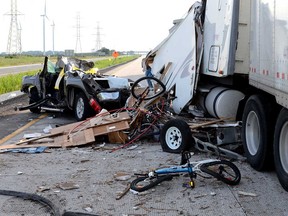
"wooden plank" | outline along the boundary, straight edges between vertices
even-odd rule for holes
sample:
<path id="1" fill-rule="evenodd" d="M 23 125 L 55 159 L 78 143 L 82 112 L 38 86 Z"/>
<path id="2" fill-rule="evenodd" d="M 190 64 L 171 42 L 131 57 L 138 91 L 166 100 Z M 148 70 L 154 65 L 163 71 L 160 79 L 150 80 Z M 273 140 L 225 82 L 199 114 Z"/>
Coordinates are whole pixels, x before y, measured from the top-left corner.
<path id="1" fill-rule="evenodd" d="M 103 120 L 101 125 L 97 125 L 89 128 L 85 128 L 82 130 L 76 131 L 73 133 L 69 133 L 68 129 L 71 130 L 79 125 L 79 122 L 66 125 L 62 127 L 57 128 L 50 134 L 42 136 L 19 142 L 15 144 L 0 146 L 0 149 L 18 148 L 37 147 L 41 146 L 54 147 L 69 147 L 82 145 L 91 143 L 95 141 L 95 136 L 97 136 L 119 131 L 129 129 L 129 124 L 127 120 L 130 120 L 130 116 L 126 113 L 120 113 L 116 116 L 112 115 L 104 121 Z M 32 142 L 48 137 L 54 137 L 53 142 L 49 142 L 38 144 Z"/>
<path id="2" fill-rule="evenodd" d="M 108 133 L 108 138 L 110 143 L 119 143 L 123 144 L 127 142 L 128 140 L 128 135 L 122 132 L 122 131 L 118 131 L 116 132 L 112 132 Z"/>
<path id="3" fill-rule="evenodd" d="M 222 121 L 230 119 L 231 118 L 220 118 L 222 119 L 218 119 L 205 122 L 197 123 L 188 123 L 189 127 L 189 128 L 193 130 L 193 129 L 197 129 L 197 128 L 209 125 L 216 123 L 218 123 Z"/>
<path id="4" fill-rule="evenodd" d="M 107 134 L 111 132 L 112 132 L 128 129 L 129 127 L 129 125 L 127 121 L 123 121 L 119 122 L 111 123 L 107 125 L 101 125 L 97 127 L 95 127 L 93 128 L 94 134 L 94 136 L 102 135 Z"/>
<path id="5" fill-rule="evenodd" d="M 83 130 L 87 128 L 93 127 L 97 127 L 100 125 L 111 124 L 112 122 L 116 122 L 125 120 L 130 121 L 130 117 L 127 112 L 121 112 L 117 114 L 111 114 L 103 116 L 100 117 L 102 118 L 101 122 L 96 125 L 92 125 L 91 127 L 90 121 L 92 121 L 93 123 L 92 117 L 90 120 L 73 123 L 69 124 L 59 127 L 51 129 L 51 134 L 56 133 L 60 133 L 60 132 L 64 133 L 75 132 L 73 131 Z"/>
<path id="6" fill-rule="evenodd" d="M 71 135 L 69 139 L 63 140 L 65 141 L 62 146 L 67 147 L 78 146 L 95 142 L 95 137 L 93 132 L 93 128 L 89 128 L 91 129 L 87 129 L 78 133 L 76 134 L 78 135 L 73 136 L 73 134 Z"/>
<path id="7" fill-rule="evenodd" d="M 27 144 L 32 142 L 38 140 L 45 138 L 56 136 L 58 136 L 62 134 L 62 132 L 59 132 L 57 133 L 44 135 L 42 136 L 29 139 L 21 141 L 17 143 L 14 144 L 16 145 Z"/>
<path id="8" fill-rule="evenodd" d="M 21 145 L 17 145 L 13 144 L 0 146 L 0 150 L 6 149 L 10 149 L 25 148 L 30 148 L 30 147 L 32 148 L 44 146 L 47 147 L 60 147 L 62 146 L 57 143 L 37 143 L 37 144 Z"/>
<path id="9" fill-rule="evenodd" d="M 95 127 L 86 129 L 82 131 L 79 131 L 74 134 L 72 133 L 70 138 L 68 140 L 68 136 L 67 134 L 63 134 L 60 136 L 56 136 L 53 143 L 41 143 L 40 145 L 34 144 L 25 145 L 21 145 L 21 147 L 33 147 L 37 146 L 58 147 L 62 147 L 64 148 L 77 146 L 84 145 L 95 142 L 95 136 L 104 135 L 113 132 L 128 129 L 130 124 L 126 121 L 121 121 L 114 123 L 114 122 L 107 125 L 102 125 Z M 1 148 L 4 149 L 9 148 L 14 146 L 6 146 L 6 148 Z"/>

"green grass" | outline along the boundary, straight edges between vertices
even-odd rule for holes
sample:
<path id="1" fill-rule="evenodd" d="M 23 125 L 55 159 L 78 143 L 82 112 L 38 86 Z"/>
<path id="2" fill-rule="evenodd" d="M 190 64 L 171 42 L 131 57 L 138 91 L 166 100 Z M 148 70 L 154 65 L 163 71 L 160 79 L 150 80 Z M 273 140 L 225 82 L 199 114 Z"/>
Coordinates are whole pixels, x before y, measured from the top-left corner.
<path id="1" fill-rule="evenodd" d="M 1 56 L 0 59 L 0 67 L 11 66 L 24 65 L 29 64 L 33 64 L 42 63 L 44 58 L 45 57 L 35 56 L 13 56 L 5 57 Z M 52 59 L 56 59 L 54 56 Z"/>
<path id="2" fill-rule="evenodd" d="M 4 75 L 6 76 L 0 76 L 0 94 L 8 93 L 9 92 L 16 91 L 21 89 L 22 77 L 26 75 L 34 75 L 39 71 L 27 71 L 29 72 L 24 72 L 16 74 Z M 130 61 L 139 57 L 140 56 L 134 55 L 136 56 L 119 56 L 119 57 L 115 59 L 112 57 L 109 59 L 99 60 L 95 62 L 95 67 L 99 69 L 107 68 L 112 66 Z M 43 62 L 43 57 L 39 57 L 40 58 L 42 60 L 36 63 Z M 38 57 L 35 57 L 35 62 Z M 56 62 L 53 59 L 52 60 L 52 62 Z M 27 62 L 24 64 L 28 64 Z M 29 63 L 33 64 L 30 62 L 29 62 Z"/>
<path id="3" fill-rule="evenodd" d="M 108 59 L 100 60 L 95 62 L 95 66 L 93 66 L 99 69 L 101 69 L 115 65 L 117 65 L 137 58 L 139 56 L 121 56 L 117 58 L 116 59 L 112 57 Z"/>
<path id="4" fill-rule="evenodd" d="M 21 89 L 22 77 L 26 75 L 34 75 L 38 72 L 36 71 L 31 71 L 29 72 L 25 72 L 17 74 L 12 74 L 0 77 L 0 94 L 2 94 L 14 91 L 19 90 Z"/>

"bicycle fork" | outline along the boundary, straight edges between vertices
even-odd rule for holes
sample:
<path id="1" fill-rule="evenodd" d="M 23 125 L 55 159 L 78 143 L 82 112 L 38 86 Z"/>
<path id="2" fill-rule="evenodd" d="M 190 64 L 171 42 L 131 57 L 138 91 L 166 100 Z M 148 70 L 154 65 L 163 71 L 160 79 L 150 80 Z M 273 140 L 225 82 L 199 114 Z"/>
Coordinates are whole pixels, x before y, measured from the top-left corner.
<path id="1" fill-rule="evenodd" d="M 195 184 L 194 179 L 195 179 L 197 175 L 196 174 L 193 170 L 193 168 L 189 162 L 189 159 L 188 161 L 188 171 L 190 179 L 189 184 L 189 185 L 191 188 L 195 188 Z"/>

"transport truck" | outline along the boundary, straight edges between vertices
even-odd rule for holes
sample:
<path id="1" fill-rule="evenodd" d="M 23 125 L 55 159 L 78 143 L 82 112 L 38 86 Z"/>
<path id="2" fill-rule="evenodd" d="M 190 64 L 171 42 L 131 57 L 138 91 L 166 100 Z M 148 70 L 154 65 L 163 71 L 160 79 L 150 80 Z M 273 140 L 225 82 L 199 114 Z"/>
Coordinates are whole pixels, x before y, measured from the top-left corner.
<path id="1" fill-rule="evenodd" d="M 240 127 L 241 142 L 246 160 L 255 170 L 260 171 L 275 168 L 279 181 L 283 188 L 288 192 L 288 12 L 288 2 L 283 0 L 202 0 L 194 3 L 188 11 L 185 17 L 174 21 L 168 35 L 162 42 L 149 52 L 144 59 L 153 59 L 152 70 L 153 76 L 163 82 L 169 95 L 173 98 L 170 106 L 176 114 L 188 113 L 195 118 L 233 119 Z M 162 147 L 171 152 L 181 152 L 189 139 L 185 133 L 185 125 L 176 121 L 163 125 L 160 138 Z M 237 133 L 237 129 L 226 132 L 226 137 L 233 136 Z"/>

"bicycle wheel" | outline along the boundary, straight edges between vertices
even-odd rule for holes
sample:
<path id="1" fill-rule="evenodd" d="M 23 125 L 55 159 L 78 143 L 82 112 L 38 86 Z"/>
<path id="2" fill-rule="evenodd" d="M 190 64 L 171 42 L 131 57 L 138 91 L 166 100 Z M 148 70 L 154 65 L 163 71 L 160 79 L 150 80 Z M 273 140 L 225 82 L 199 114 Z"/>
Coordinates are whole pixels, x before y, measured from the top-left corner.
<path id="1" fill-rule="evenodd" d="M 172 180 L 173 176 L 171 175 L 161 175 L 163 176 L 159 176 L 150 178 L 146 176 L 142 176 L 137 178 L 131 182 L 130 188 L 135 191 L 140 192 L 142 192 L 152 188 L 153 187 L 164 181 L 168 181 Z"/>
<path id="2" fill-rule="evenodd" d="M 154 77 L 141 77 L 140 79 L 136 80 L 133 84 L 131 88 L 131 92 L 134 98 L 135 97 L 137 99 L 141 98 L 144 100 L 149 100 L 153 98 L 157 97 L 164 93 L 166 90 L 166 88 L 164 84 L 158 79 Z M 150 83 L 152 87 L 150 87 L 149 88 L 148 83 Z"/>
<path id="3" fill-rule="evenodd" d="M 241 174 L 237 166 L 231 162 L 226 160 L 221 160 L 219 161 L 215 161 L 207 163 L 202 164 L 200 167 L 200 169 L 201 171 L 211 175 L 217 179 L 229 185 L 236 185 L 240 182 L 241 178 Z"/>

